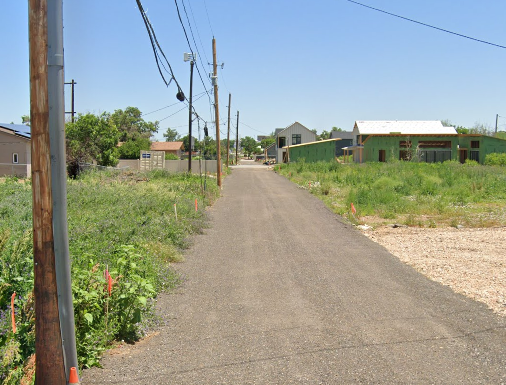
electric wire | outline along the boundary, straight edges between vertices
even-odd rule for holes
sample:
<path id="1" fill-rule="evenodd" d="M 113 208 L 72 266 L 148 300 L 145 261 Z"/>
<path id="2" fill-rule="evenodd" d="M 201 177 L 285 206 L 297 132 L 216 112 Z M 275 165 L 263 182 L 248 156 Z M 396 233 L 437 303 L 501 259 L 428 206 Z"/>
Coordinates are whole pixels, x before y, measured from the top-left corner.
<path id="1" fill-rule="evenodd" d="M 176 102 L 176 103 L 163 107 L 153 111 L 141 114 L 141 116 L 143 116 L 151 114 L 176 105 L 182 103 L 180 102 Z M 205 91 L 203 92 L 198 94 L 193 97 L 197 97 L 204 94 L 205 92 Z"/>
<path id="2" fill-rule="evenodd" d="M 155 58 L 156 63 L 160 74 L 167 88 L 173 80 L 176 84 L 179 91 L 183 91 L 181 87 L 177 81 L 171 66 L 158 41 L 153 27 L 145 11 L 144 10 L 140 0 L 136 0 L 137 5 L 142 17 L 147 30 L 148 34 L 152 47 Z M 167 81 L 162 72 L 161 66 L 168 73 L 169 73 L 171 77 L 169 81 Z M 165 66 L 161 57 L 160 56 L 160 52 L 168 66 L 169 71 Z M 171 116 L 172 116 L 181 111 L 179 110 L 174 113 L 161 120 L 164 120 Z M 197 113 L 194 106 L 191 106 L 196 116 L 200 118 Z M 204 87 L 204 89 L 210 101 L 209 94 L 204 84 Z M 179 12 L 178 8 L 178 13 L 180 21 L 182 22 Z M 186 96 L 184 96 L 184 100 L 188 100 Z M 202 83 L 204 83 L 199 73 Z M 177 0 L 175 0 L 177 9 Z M 184 24 L 183 27 L 184 30 Z M 186 36 L 186 30 L 185 33 Z"/>
<path id="3" fill-rule="evenodd" d="M 177 0 L 174 0 L 179 20 L 184 32 L 188 45 L 189 48 L 193 58 L 194 58 L 194 53 L 190 43 L 186 29 L 182 20 Z M 204 82 L 198 66 L 196 62 L 195 61 L 195 66 L 197 70 L 198 74 L 203 86 L 207 93 L 207 88 Z M 186 15 L 190 27 L 190 31 L 192 35 L 194 41 L 195 43 L 195 41 L 191 27 L 187 14 Z M 208 93 L 208 98 L 210 103 L 211 103 L 211 99 Z M 186 12 L 185 6 L 184 7 L 184 2 L 182 1 L 183 6 Z M 196 45 L 196 49 L 198 53 L 198 48 Z M 200 53 L 198 56 L 200 57 Z"/>
<path id="4" fill-rule="evenodd" d="M 198 26 L 195 19 L 191 4 L 191 1 L 188 2 L 189 5 L 192 16 L 192 17 L 200 44 L 202 49 L 204 53 L 204 56 L 206 60 L 206 62 L 209 62 L 208 57 L 207 59 L 206 51 L 202 42 L 199 31 Z M 204 69 L 205 67 L 201 58 L 201 63 L 203 67 Z"/>
<path id="5" fill-rule="evenodd" d="M 213 36 L 214 39 L 214 34 L 211 23 L 209 16 L 207 5 L 205 0 L 204 0 L 204 4 L 205 8 L 208 21 L 211 32 Z"/>
<path id="6" fill-rule="evenodd" d="M 493 46 L 504 49 L 506 49 L 506 46 L 504 46 L 475 38 L 469 36 L 454 32 L 441 28 L 421 22 L 405 17 L 392 13 L 370 6 L 361 3 L 353 0 L 347 0 L 347 1 L 363 7 L 371 9 L 392 16 L 408 21 L 422 25 L 431 28 L 444 32 L 475 41 Z"/>
<path id="7" fill-rule="evenodd" d="M 176 79 L 171 66 L 157 40 L 155 32 L 143 7 L 140 0 L 136 0 L 137 5 L 142 17 L 147 30 L 152 47 L 155 58 L 156 63 L 160 74 L 163 80 L 168 88 L 173 79 L 176 84 L 179 90 L 181 90 L 180 86 Z M 159 61 L 159 55 L 157 51 L 157 47 L 169 67 L 170 71 L 167 71 L 162 61 L 162 66 L 166 71 L 170 73 L 171 78 L 168 83 L 164 76 L 160 67 L 161 57 Z"/>

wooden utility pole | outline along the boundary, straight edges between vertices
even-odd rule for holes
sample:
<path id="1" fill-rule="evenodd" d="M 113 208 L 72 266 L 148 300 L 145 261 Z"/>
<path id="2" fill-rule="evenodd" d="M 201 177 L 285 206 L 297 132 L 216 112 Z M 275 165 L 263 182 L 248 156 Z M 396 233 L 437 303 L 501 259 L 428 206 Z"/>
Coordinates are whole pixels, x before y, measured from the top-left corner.
<path id="1" fill-rule="evenodd" d="M 220 188 L 222 186 L 221 177 L 221 152 L 219 124 L 219 103 L 218 94 L 217 71 L 216 46 L 216 42 L 214 38 L 212 39 L 213 59 L 213 67 L 214 87 L 215 109 L 216 136 L 217 156 L 217 183 Z"/>
<path id="2" fill-rule="evenodd" d="M 191 67 L 190 76 L 190 88 L 189 109 L 189 147 L 188 168 L 188 173 L 191 174 L 192 151 L 193 150 L 192 135 L 192 99 L 193 77 L 193 69 L 194 65 L 193 56 L 190 62 Z"/>
<path id="3" fill-rule="evenodd" d="M 239 137 L 238 133 L 239 123 L 239 111 L 237 111 L 237 117 L 236 134 L 236 166 L 238 163 L 238 151 Z"/>
<path id="4" fill-rule="evenodd" d="M 495 133 L 497 136 L 498 126 L 498 120 L 499 116 L 500 115 L 496 114 L 496 118 L 495 129 Z"/>
<path id="5" fill-rule="evenodd" d="M 227 141 L 227 162 L 226 164 L 228 169 L 229 165 L 229 161 L 230 145 L 230 117 L 231 99 L 231 95 L 229 92 L 228 114 L 228 122 Z"/>
<path id="6" fill-rule="evenodd" d="M 70 82 L 63 83 L 66 85 L 71 85 L 71 110 L 70 112 L 66 112 L 67 114 L 70 113 L 71 115 L 71 122 L 74 123 L 75 108 L 74 107 L 74 85 L 77 84 L 74 80 L 73 78 Z"/>
<path id="7" fill-rule="evenodd" d="M 48 77 L 48 57 L 47 0 L 29 0 L 29 42 L 30 64 L 30 99 L 31 133 L 32 183 L 33 211 L 34 294 L 35 302 L 35 321 L 36 385 L 48 384 L 61 385 L 66 384 L 58 305 L 53 234 L 53 204 L 51 188 L 51 176 L 49 130 Z"/>

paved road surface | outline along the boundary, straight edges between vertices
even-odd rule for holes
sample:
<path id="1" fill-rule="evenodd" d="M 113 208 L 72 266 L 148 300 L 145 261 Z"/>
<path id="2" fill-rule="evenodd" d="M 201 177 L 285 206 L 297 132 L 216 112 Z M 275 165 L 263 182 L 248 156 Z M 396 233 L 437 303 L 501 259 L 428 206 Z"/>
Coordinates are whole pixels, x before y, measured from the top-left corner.
<path id="1" fill-rule="evenodd" d="M 167 322 L 156 335 L 134 346 L 118 349 L 103 360 L 104 369 L 85 370 L 83 384 L 336 384 L 363 383 L 398 384 L 506 384 L 506 322 L 481 305 L 427 279 L 399 261 L 384 249 L 341 221 L 308 193 L 265 168 L 238 167 L 224 182 L 223 196 L 210 211 L 212 227 L 197 238 L 184 263 L 177 267 L 187 280 L 176 294 L 162 296 L 158 303 Z"/>

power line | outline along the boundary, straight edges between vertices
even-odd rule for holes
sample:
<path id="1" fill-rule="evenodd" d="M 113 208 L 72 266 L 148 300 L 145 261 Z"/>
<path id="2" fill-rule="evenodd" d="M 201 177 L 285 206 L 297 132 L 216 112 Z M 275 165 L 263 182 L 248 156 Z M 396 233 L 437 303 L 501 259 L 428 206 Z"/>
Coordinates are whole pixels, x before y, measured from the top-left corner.
<path id="1" fill-rule="evenodd" d="M 194 53 L 190 43 L 186 29 L 182 20 L 177 0 L 174 0 L 179 20 L 184 32 L 188 45 L 188 46 L 193 57 L 194 57 Z M 198 74 L 201 81 L 205 90 L 207 91 L 206 85 L 205 85 L 201 74 L 198 65 L 197 66 L 195 62 L 195 66 L 197 69 Z M 191 34 L 192 34 L 193 39 L 195 43 L 195 41 L 191 27 L 183 0 L 181 0 L 184 8 L 189 25 Z M 209 102 L 211 103 L 211 99 L 208 93 Z M 197 54 L 198 52 L 198 47 L 196 46 Z"/>
<path id="2" fill-rule="evenodd" d="M 141 116 L 149 115 L 150 114 L 160 111 L 164 109 L 169 108 L 178 104 L 180 104 L 180 102 L 176 102 L 176 103 L 166 106 L 150 112 L 141 114 Z M 197 97 L 198 97 L 204 94 L 205 92 L 205 91 L 201 93 L 200 93 L 194 96 Z M 198 100 L 197 98 L 196 100 Z"/>
<path id="3" fill-rule="evenodd" d="M 402 19 L 415 23 L 431 28 L 444 32 L 468 39 L 478 42 L 494 46 L 500 48 L 506 49 L 506 46 L 504 46 L 493 43 L 475 38 L 469 36 L 454 32 L 434 26 L 405 17 L 395 14 L 376 8 L 363 4 L 353 0 L 347 0 L 347 1 L 364 7 Z"/>
<path id="4" fill-rule="evenodd" d="M 159 44 L 157 40 L 155 32 L 140 1 L 141 0 L 136 0 L 137 4 L 145 25 L 147 31 L 149 36 L 155 58 L 156 63 L 160 74 L 166 86 L 169 86 L 173 79 L 175 83 L 180 91 L 182 89 L 176 79 L 171 66 Z M 171 78 L 168 83 L 164 76 L 160 67 L 160 64 L 171 76 Z M 158 54 L 158 50 L 159 50 L 166 62 L 170 70 L 171 71 L 167 71 L 163 63 L 164 62 L 160 63 L 161 59 Z"/>
<path id="5" fill-rule="evenodd" d="M 257 130 L 254 128 L 250 126 L 242 121 L 240 121 L 240 125 L 241 124 L 251 129 L 252 130 L 265 135 L 269 135 L 271 134 L 267 134 L 264 132 Z"/>
<path id="6" fill-rule="evenodd" d="M 212 33 L 212 34 L 214 38 L 214 32 L 212 28 L 211 23 L 209 16 L 208 10 L 207 8 L 206 1 L 204 0 L 204 4 L 205 8 L 208 21 L 210 29 Z"/>

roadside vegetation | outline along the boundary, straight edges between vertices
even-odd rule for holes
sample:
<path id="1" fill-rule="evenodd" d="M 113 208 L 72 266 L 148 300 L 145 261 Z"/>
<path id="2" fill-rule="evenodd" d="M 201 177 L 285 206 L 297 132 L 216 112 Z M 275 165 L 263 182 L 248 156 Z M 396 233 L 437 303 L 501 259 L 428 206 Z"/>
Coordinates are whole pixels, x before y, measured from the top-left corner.
<path id="1" fill-rule="evenodd" d="M 98 366 L 101 353 L 116 341 L 132 342 L 142 337 L 155 322 L 154 307 L 157 294 L 176 286 L 178 278 L 169 263 L 182 261 L 181 251 L 189 246 L 189 236 L 202 231 L 206 224 L 204 209 L 218 197 L 219 191 L 214 183 L 204 183 L 198 176 L 155 171 L 150 173 L 90 172 L 68 182 L 68 207 L 70 252 L 72 265 L 72 278 L 78 359 L 81 367 Z M 31 193 L 31 181 L 8 178 L 0 183 L 0 383 L 18 384 L 26 369 L 25 365 L 34 352 L 33 267 Z M 14 334 L 11 314 L 11 301 L 13 297 L 16 330 Z M 198 212 L 195 208 L 195 198 L 198 204 Z"/>
<path id="2" fill-rule="evenodd" d="M 329 208 L 356 224 L 365 224 L 373 226 L 391 223 L 424 227 L 452 226 L 481 227 L 502 226 L 506 225 L 506 168 L 494 165 L 484 166 L 472 161 L 461 164 L 457 162 L 430 163 L 421 163 L 395 161 L 388 163 L 344 164 L 336 162 L 325 162 L 311 163 L 299 162 L 291 164 L 276 165 L 275 170 L 323 200 Z M 352 212 L 352 204 L 356 211 Z"/>

